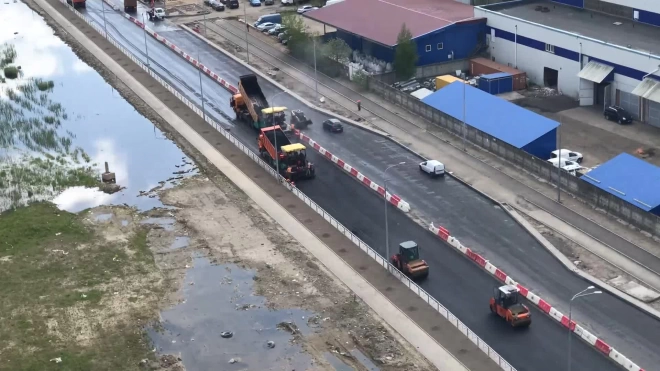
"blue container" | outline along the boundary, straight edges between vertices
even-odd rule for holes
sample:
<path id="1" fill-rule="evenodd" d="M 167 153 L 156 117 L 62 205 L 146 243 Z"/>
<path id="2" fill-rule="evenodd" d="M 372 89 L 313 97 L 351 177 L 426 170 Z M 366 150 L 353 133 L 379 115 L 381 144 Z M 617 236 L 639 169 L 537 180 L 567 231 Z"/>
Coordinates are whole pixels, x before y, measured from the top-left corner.
<path id="1" fill-rule="evenodd" d="M 513 82 L 512 75 L 508 73 L 495 73 L 491 74 L 480 76 L 478 87 L 479 89 L 494 95 L 499 94 L 505 93 L 513 91 Z"/>

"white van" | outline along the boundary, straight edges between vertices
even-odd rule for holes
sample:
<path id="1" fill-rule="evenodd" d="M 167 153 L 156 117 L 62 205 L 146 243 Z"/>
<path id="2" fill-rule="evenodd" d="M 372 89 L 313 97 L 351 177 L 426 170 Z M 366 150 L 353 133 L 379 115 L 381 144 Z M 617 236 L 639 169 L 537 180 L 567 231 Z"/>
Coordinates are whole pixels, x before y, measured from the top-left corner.
<path id="1" fill-rule="evenodd" d="M 419 166 L 420 170 L 432 176 L 445 176 L 445 165 L 437 160 L 429 160 L 420 163 Z"/>

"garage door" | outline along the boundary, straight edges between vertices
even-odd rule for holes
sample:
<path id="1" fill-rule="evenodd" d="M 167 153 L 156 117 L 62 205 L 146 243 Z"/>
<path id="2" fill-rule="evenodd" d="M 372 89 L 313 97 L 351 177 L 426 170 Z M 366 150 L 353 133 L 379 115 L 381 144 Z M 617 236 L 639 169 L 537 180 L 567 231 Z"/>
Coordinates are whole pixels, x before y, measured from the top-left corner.
<path id="1" fill-rule="evenodd" d="M 657 127 L 660 127 L 660 103 L 648 100 L 647 99 L 648 108 L 648 112 L 647 123 Z"/>
<path id="2" fill-rule="evenodd" d="M 640 97 L 636 95 L 618 90 L 617 89 L 617 94 L 619 97 L 619 101 L 618 105 L 623 108 L 631 114 L 636 121 L 640 119 L 639 115 L 640 109 Z"/>

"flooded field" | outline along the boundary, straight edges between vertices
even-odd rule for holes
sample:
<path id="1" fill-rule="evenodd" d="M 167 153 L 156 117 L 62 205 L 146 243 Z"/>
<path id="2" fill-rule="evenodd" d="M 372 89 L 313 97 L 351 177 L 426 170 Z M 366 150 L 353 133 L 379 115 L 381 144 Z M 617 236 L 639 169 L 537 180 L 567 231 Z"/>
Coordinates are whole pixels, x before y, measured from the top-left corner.
<path id="1" fill-rule="evenodd" d="M 0 85 L 0 154 L 3 159 L 0 180 L 0 211 L 32 201 L 55 198 L 55 203 L 70 211 L 79 211 L 89 207 L 111 204 L 127 204 L 136 206 L 143 210 L 162 205 L 153 194 L 140 195 L 157 187 L 162 187 L 195 173 L 194 165 L 175 144 L 127 102 L 93 69 L 79 59 L 67 44 L 58 38 L 42 18 L 20 2 L 0 5 L 0 42 L 4 62 L 9 50 L 12 63 L 3 63 L 20 68 L 20 76 L 15 79 L 6 78 Z M 123 190 L 114 194 L 103 193 L 95 187 L 106 161 L 116 176 L 116 182 Z"/>
<path id="2" fill-rule="evenodd" d="M 254 203 L 174 133 L 164 134 L 167 124 L 65 34 L 55 35 L 44 19 L 20 2 L 0 4 L 0 60 L 3 79 L 0 84 L 0 205 L 0 260 L 0 369 L 23 370 L 122 370 L 192 371 L 223 370 L 411 370 L 434 369 Z M 121 190 L 110 192 L 98 182 L 107 161 Z"/>

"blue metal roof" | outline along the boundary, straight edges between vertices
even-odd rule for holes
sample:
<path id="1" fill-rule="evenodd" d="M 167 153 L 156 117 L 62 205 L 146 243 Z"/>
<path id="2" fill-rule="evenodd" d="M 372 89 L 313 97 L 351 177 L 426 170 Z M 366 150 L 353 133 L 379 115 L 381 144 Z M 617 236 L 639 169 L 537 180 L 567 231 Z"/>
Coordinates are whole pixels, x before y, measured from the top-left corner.
<path id="1" fill-rule="evenodd" d="M 626 153 L 622 153 L 581 177 L 581 179 L 638 207 L 649 212 L 660 205 L 660 168 Z"/>
<path id="2" fill-rule="evenodd" d="M 508 77 L 512 76 L 512 74 L 503 72 L 500 72 L 496 73 L 488 74 L 480 76 L 480 78 L 491 79 L 496 79 L 501 78 Z"/>
<path id="3" fill-rule="evenodd" d="M 451 84 L 422 99 L 423 102 L 459 120 L 463 121 L 463 91 L 465 87 L 465 97 L 466 107 L 465 111 L 467 124 L 517 148 L 522 148 L 544 135 L 558 127 L 558 123 L 493 95 L 458 81 Z"/>

